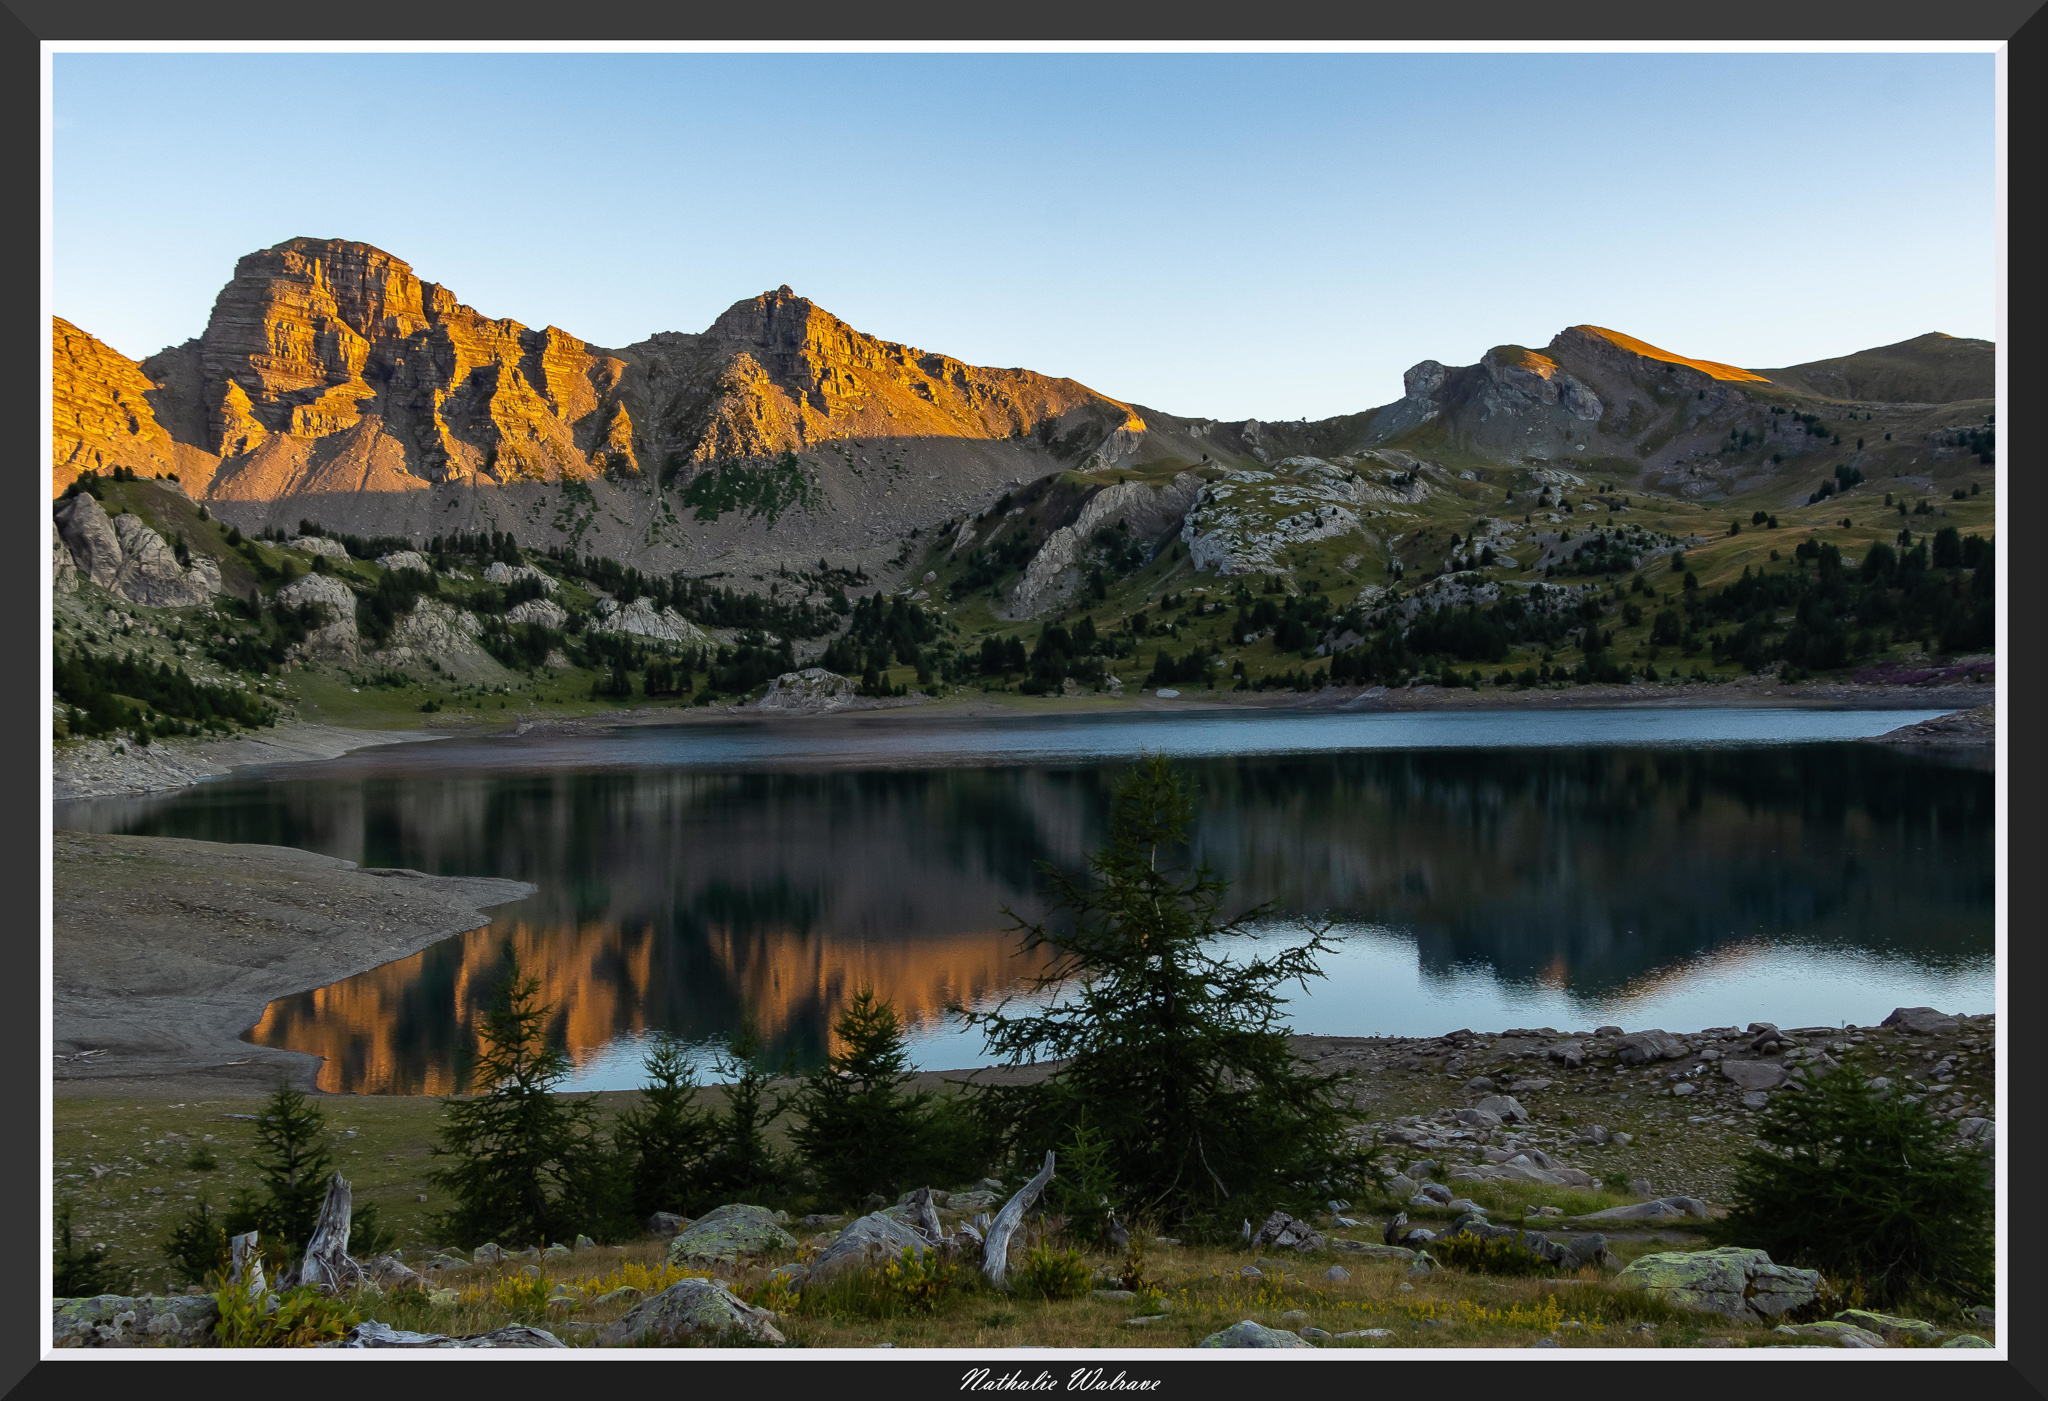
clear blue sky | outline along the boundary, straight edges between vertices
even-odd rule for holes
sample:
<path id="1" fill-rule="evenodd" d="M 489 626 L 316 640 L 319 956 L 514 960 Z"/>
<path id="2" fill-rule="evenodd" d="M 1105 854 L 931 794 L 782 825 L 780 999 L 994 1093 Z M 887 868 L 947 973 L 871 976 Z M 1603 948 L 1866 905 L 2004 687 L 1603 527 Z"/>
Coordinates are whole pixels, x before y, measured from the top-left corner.
<path id="1" fill-rule="evenodd" d="M 1689 355 L 1760 367 L 1835 355 L 1933 330 L 1991 339 L 1995 330 L 1994 65 L 1990 55 L 576 56 L 58 54 L 55 61 L 54 310 L 136 358 L 198 334 L 238 255 L 299 235 L 355 238 L 385 248 L 481 311 L 619 346 L 661 330 L 700 331 L 728 304 L 785 283 L 866 332 L 980 363 L 1072 376 L 1109 395 L 1181 414 L 1279 419 L 1357 411 L 1399 397 L 1401 371 L 1421 358 L 1468 364 L 1497 342 L 1541 345 L 1570 323 L 1603 324 Z"/>

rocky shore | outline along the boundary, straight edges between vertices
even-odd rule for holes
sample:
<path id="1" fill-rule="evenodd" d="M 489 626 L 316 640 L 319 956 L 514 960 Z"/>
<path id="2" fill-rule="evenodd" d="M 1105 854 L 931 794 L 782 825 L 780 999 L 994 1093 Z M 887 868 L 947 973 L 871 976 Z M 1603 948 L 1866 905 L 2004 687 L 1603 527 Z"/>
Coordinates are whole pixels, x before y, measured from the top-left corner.
<path id="1" fill-rule="evenodd" d="M 410 870 L 364 870 L 346 861 L 289 848 L 59 831 L 53 838 L 53 1053 L 55 1094 L 175 1097 L 263 1093 L 287 1077 L 308 1088 L 319 1063 L 307 1055 L 251 1045 L 240 1039 L 274 998 L 326 985 L 489 922 L 482 910 L 528 896 L 536 887 L 511 880 L 432 877 Z"/>
<path id="2" fill-rule="evenodd" d="M 285 722 L 271 728 L 220 740 L 159 739 L 144 747 L 122 738 L 82 740 L 59 745 L 52 758 L 52 796 L 55 801 L 167 791 L 226 774 L 240 767 L 330 759 L 363 747 L 441 739 L 446 733 L 421 730 L 377 731 Z"/>

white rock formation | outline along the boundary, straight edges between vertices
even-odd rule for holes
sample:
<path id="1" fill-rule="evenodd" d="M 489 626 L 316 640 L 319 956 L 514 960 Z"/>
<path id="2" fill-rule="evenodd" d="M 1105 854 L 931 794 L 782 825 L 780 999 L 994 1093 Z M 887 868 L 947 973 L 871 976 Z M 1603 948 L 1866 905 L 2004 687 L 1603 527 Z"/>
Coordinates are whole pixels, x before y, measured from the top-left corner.
<path id="1" fill-rule="evenodd" d="M 1070 598 L 1081 584 L 1089 546 L 1098 531 L 1124 524 L 1140 539 L 1156 538 L 1184 520 L 1204 485 L 1199 477 L 1183 471 L 1167 486 L 1128 482 L 1106 487 L 1088 499 L 1073 524 L 1054 530 L 1027 566 L 1023 576 L 1011 592 L 1010 609 L 1012 616 L 1031 617 Z"/>
<path id="2" fill-rule="evenodd" d="M 320 604 L 326 621 L 294 649 L 297 655 L 328 657 L 351 661 L 358 658 L 360 640 L 355 617 L 355 594 L 346 584 L 331 576 L 310 574 L 283 586 L 276 593 L 276 601 L 284 606 L 299 607 L 309 603 Z"/>
<path id="3" fill-rule="evenodd" d="M 339 541 L 317 536 L 299 536 L 286 541 L 286 548 L 339 560 L 344 560 L 348 558 L 346 549 Z"/>
<path id="4" fill-rule="evenodd" d="M 568 612 L 552 600 L 543 598 L 523 601 L 509 609 L 505 616 L 509 624 L 531 623 L 558 630 L 564 627 L 568 618 Z"/>
<path id="5" fill-rule="evenodd" d="M 1372 486 L 1357 470 L 1310 457 L 1290 457 L 1266 471 L 1245 471 L 1205 486 L 1180 532 L 1197 570 L 1213 570 L 1222 575 L 1283 571 L 1282 553 L 1288 546 L 1359 532 L 1363 526 L 1359 508 L 1371 497 Z"/>
<path id="6" fill-rule="evenodd" d="M 604 597 L 597 600 L 593 610 L 596 616 L 590 627 L 592 632 L 629 634 L 653 640 L 697 646 L 713 646 L 709 636 L 670 607 L 656 613 L 649 599 L 641 597 L 622 607 L 615 599 Z"/>
<path id="7" fill-rule="evenodd" d="M 500 561 L 491 563 L 484 572 L 484 578 L 487 582 L 503 585 L 529 578 L 539 580 L 544 592 L 552 594 L 558 590 L 559 585 L 552 577 L 530 565 L 509 565 Z"/>
<path id="8" fill-rule="evenodd" d="M 796 714 L 817 714 L 847 708 L 855 698 L 856 683 L 851 679 L 817 666 L 775 677 L 764 695 L 754 705 L 762 711 Z"/>
<path id="9" fill-rule="evenodd" d="M 379 660 L 394 666 L 433 664 L 459 680 L 473 682 L 500 682 L 510 675 L 477 641 L 483 627 L 475 615 L 434 598 L 420 597 L 411 610 L 396 621 L 386 649 L 379 654 Z"/>
<path id="10" fill-rule="evenodd" d="M 56 592 L 75 592 L 78 587 L 79 571 L 54 519 L 51 523 L 52 535 L 52 571 L 53 587 Z"/>
<path id="11" fill-rule="evenodd" d="M 416 551 L 407 550 L 385 554 L 375 561 L 381 567 L 388 570 L 407 570 L 432 573 L 431 565 L 425 556 Z"/>

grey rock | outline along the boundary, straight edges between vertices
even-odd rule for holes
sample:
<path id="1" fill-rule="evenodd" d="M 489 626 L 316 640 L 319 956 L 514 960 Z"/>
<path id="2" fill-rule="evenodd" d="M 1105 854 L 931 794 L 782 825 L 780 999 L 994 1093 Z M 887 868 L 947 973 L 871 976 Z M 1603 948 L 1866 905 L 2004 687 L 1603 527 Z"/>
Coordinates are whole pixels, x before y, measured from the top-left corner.
<path id="1" fill-rule="evenodd" d="M 602 1343 L 615 1346 L 647 1340 L 668 1345 L 697 1336 L 715 1338 L 734 1332 L 756 1341 L 780 1344 L 786 1340 L 774 1327 L 769 1313 L 740 1301 L 719 1281 L 694 1278 L 683 1280 L 638 1304 L 599 1336 Z"/>
<path id="2" fill-rule="evenodd" d="M 1942 1348 L 1994 1348 L 1994 1344 L 1978 1336 L 1970 1334 L 1961 1334 L 1938 1345 Z"/>
<path id="3" fill-rule="evenodd" d="M 1495 1083 L 1489 1078 L 1485 1076 L 1477 1076 L 1467 1082 L 1463 1088 L 1467 1093 L 1493 1092 L 1496 1088 Z"/>
<path id="4" fill-rule="evenodd" d="M 1335 1335 L 1338 1339 L 1349 1338 L 1383 1338 L 1392 1336 L 1392 1330 L 1375 1328 L 1341 1332 Z"/>
<path id="5" fill-rule="evenodd" d="M 1615 1045 L 1617 1059 L 1624 1065 L 1633 1066 L 1645 1064 L 1660 1060 L 1672 1060 L 1681 1058 L 1687 1054 L 1685 1044 L 1677 1038 L 1661 1030 L 1651 1030 L 1618 1036 Z"/>
<path id="6" fill-rule="evenodd" d="M 1298 1330 L 1298 1336 L 1311 1342 L 1316 1342 L 1330 1340 L 1332 1336 L 1329 1332 L 1310 1326 L 1304 1326 Z"/>
<path id="7" fill-rule="evenodd" d="M 52 553 L 52 579 L 54 591 L 58 593 L 71 593 L 77 590 L 80 575 L 76 563 L 63 539 L 61 531 L 53 519 L 51 523 Z"/>
<path id="8" fill-rule="evenodd" d="M 1759 1321 L 1777 1317 L 1814 1301 L 1822 1285 L 1818 1272 L 1773 1264 L 1765 1251 L 1731 1246 L 1687 1253 L 1667 1252 L 1642 1256 L 1621 1271 L 1614 1280 L 1615 1288 L 1639 1288 L 1675 1307 L 1692 1311 L 1716 1313 L 1737 1321 Z"/>
<path id="9" fill-rule="evenodd" d="M 689 1218 L 675 1213 L 665 1212 L 655 1212 L 648 1219 L 648 1228 L 652 1234 L 672 1236 L 678 1233 L 690 1224 Z"/>
<path id="10" fill-rule="evenodd" d="M 1548 1058 L 1563 1065 L 1568 1069 L 1574 1069 L 1583 1065 L 1586 1055 L 1584 1044 L 1576 1040 L 1568 1040 L 1552 1046 L 1547 1051 Z"/>
<path id="11" fill-rule="evenodd" d="M 505 1257 L 505 1252 L 494 1242 L 487 1242 L 472 1251 L 472 1259 L 477 1264 L 492 1264 L 501 1262 Z"/>
<path id="12" fill-rule="evenodd" d="M 1305 1348 L 1313 1345 L 1292 1332 L 1267 1328 L 1248 1318 L 1206 1338 L 1196 1346 L 1204 1348 Z"/>
<path id="13" fill-rule="evenodd" d="M 1274 1211 L 1251 1239 L 1252 1246 L 1274 1245 L 1306 1253 L 1326 1248 L 1326 1237 L 1306 1222 L 1300 1221 L 1282 1212 Z"/>
<path id="14" fill-rule="evenodd" d="M 600 1308 L 621 1304 L 628 1304 L 640 1301 L 644 1296 L 642 1291 L 632 1286 L 622 1286 L 597 1297 L 592 1302 L 592 1307 Z"/>
<path id="15" fill-rule="evenodd" d="M 596 1243 L 585 1234 L 578 1234 L 575 1239 L 573 1247 L 574 1251 L 581 1252 L 596 1248 Z"/>
<path id="16" fill-rule="evenodd" d="M 1336 1282 L 1348 1281 L 1351 1277 L 1349 1271 L 1340 1265 L 1332 1265 L 1325 1273 L 1324 1277 L 1327 1281 Z"/>
<path id="17" fill-rule="evenodd" d="M 1418 1189 L 1418 1195 L 1436 1204 L 1448 1206 L 1454 1195 L 1446 1186 L 1432 1182 L 1424 1182 Z"/>
<path id="18" fill-rule="evenodd" d="M 1956 1017 L 1928 1007 L 1897 1008 L 1879 1024 L 1885 1027 L 1893 1027 L 1903 1033 L 1915 1035 L 1928 1035 L 1954 1033 L 1961 1028 Z"/>
<path id="19" fill-rule="evenodd" d="M 1768 1061 L 1754 1060 L 1724 1060 L 1719 1063 L 1720 1072 L 1728 1079 L 1746 1091 L 1766 1091 L 1780 1087 L 1787 1080 L 1787 1070 L 1783 1065 Z"/>
<path id="20" fill-rule="evenodd" d="M 1419 1185 L 1417 1181 L 1404 1174 L 1397 1174 L 1385 1184 L 1386 1195 L 1398 1201 L 1406 1201 L 1416 1194 Z"/>
<path id="21" fill-rule="evenodd" d="M 876 1211 L 854 1221 L 812 1262 L 806 1282 L 821 1282 L 849 1269 L 874 1268 L 899 1259 L 906 1248 L 921 1259 L 929 1244 L 912 1226 Z"/>
<path id="22" fill-rule="evenodd" d="M 1754 1111 L 1764 1109 L 1769 1104 L 1769 1095 L 1763 1091 L 1749 1091 L 1742 1096 L 1740 1102 L 1744 1108 Z"/>
<path id="23" fill-rule="evenodd" d="M 1330 1241 L 1331 1250 L 1368 1257 L 1411 1261 L 1417 1253 L 1415 1249 L 1400 1246 L 1340 1240 Z"/>
<path id="24" fill-rule="evenodd" d="M 1502 1095 L 1494 1095 L 1481 1099 L 1475 1108 L 1493 1114 L 1503 1121 L 1527 1122 L 1530 1117 L 1527 1110 L 1512 1096 Z"/>
<path id="25" fill-rule="evenodd" d="M 52 1302 L 51 1343 L 56 1348 L 84 1348 L 158 1346 L 184 1347 L 212 1345 L 219 1310 L 211 1295 L 182 1295 L 163 1298 L 111 1295 L 57 1299 Z"/>
<path id="26" fill-rule="evenodd" d="M 125 513 L 111 521 L 122 550 L 122 562 L 111 586 L 114 592 L 145 606 L 179 608 L 205 606 L 222 587 L 218 566 L 209 556 L 193 553 L 189 567 L 180 565 L 171 546 L 135 514 Z"/>
<path id="27" fill-rule="evenodd" d="M 1611 1208 L 1574 1218 L 1576 1220 L 1652 1220 L 1685 1218 L 1710 1219 L 1711 1215 L 1704 1202 L 1697 1198 L 1682 1196 L 1669 1196 L 1635 1204 Z"/>
<path id="28" fill-rule="evenodd" d="M 1090 1291 L 1090 1297 L 1097 1300 L 1115 1302 L 1126 1302 L 1136 1300 L 1139 1296 L 1135 1291 L 1116 1289 L 1095 1289 Z"/>
<path id="29" fill-rule="evenodd" d="M 98 501 L 89 494 L 83 492 L 67 501 L 58 502 L 53 517 L 60 536 L 72 556 L 78 571 L 100 588 L 111 588 L 122 563 L 122 548 L 110 519 Z"/>
<path id="30" fill-rule="evenodd" d="M 1609 1142 L 1610 1137 L 1608 1129 L 1601 1125 L 1592 1125 L 1578 1133 L 1575 1137 L 1575 1142 L 1591 1145 L 1603 1145 Z"/>
<path id="31" fill-rule="evenodd" d="M 1816 1322 L 1796 1325 L 1778 1325 L 1771 1330 L 1774 1334 L 1815 1338 L 1829 1342 L 1836 1346 L 1856 1348 L 1883 1348 L 1885 1344 L 1882 1337 L 1850 1324 L 1835 1322 Z"/>
<path id="32" fill-rule="evenodd" d="M 1503 1122 L 1500 1116 L 1490 1111 L 1476 1108 L 1466 1108 L 1455 1111 L 1455 1117 L 1459 1123 L 1471 1128 L 1494 1129 L 1501 1127 Z"/>
<path id="33" fill-rule="evenodd" d="M 569 1258 L 573 1253 L 570 1247 L 559 1243 L 555 1243 L 548 1246 L 543 1253 L 543 1258 L 552 1260 Z"/>
<path id="34" fill-rule="evenodd" d="M 354 1327 L 344 1339 L 318 1346 L 343 1349 L 484 1348 L 563 1348 L 567 1346 L 553 1332 L 524 1325 L 510 1325 L 485 1334 L 456 1337 L 395 1329 L 376 1320 L 366 1320 Z"/>
<path id="35" fill-rule="evenodd" d="M 774 1213 L 758 1205 L 726 1204 L 705 1214 L 671 1239 L 667 1258 L 671 1264 L 719 1262 L 734 1263 L 743 1257 L 797 1249 L 798 1242 L 774 1220 Z"/>

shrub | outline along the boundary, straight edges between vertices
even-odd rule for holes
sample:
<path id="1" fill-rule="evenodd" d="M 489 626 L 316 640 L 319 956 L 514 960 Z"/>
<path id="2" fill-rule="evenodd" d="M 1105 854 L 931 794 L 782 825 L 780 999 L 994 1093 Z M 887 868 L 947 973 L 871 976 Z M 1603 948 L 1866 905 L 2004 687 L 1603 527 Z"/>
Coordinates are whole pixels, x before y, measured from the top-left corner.
<path id="1" fill-rule="evenodd" d="M 1441 1264 L 1476 1273 L 1499 1276 L 1555 1275 L 1558 1268 L 1510 1236 L 1484 1238 L 1462 1233 L 1442 1238 L 1432 1243 L 1428 1252 Z"/>
<path id="2" fill-rule="evenodd" d="M 106 1246 L 94 1246 L 81 1249 L 74 1243 L 71 1207 L 67 1204 L 58 1209 L 56 1220 L 58 1240 L 53 1266 L 53 1298 L 91 1297 L 109 1291 L 111 1286 L 105 1272 Z"/>
<path id="3" fill-rule="evenodd" d="M 1875 1089 L 1853 1062 L 1811 1080 L 1803 1092 L 1777 1095 L 1757 1124 L 1758 1143 L 1739 1165 L 1730 1212 L 1713 1230 L 1721 1241 L 1764 1249 L 1777 1261 L 1820 1270 L 1838 1290 L 1853 1291 L 1882 1306 L 1927 1293 L 1967 1302 L 1987 1302 L 1992 1291 L 1994 1194 L 1985 1158 L 1955 1139 L 1952 1129 L 1923 1103 Z"/>
<path id="4" fill-rule="evenodd" d="M 212 1293 L 220 1314 L 213 1330 L 218 1346 L 233 1348 L 309 1347 L 344 1337 L 363 1317 L 345 1296 L 328 1295 L 311 1285 L 260 1298 L 215 1276 Z"/>
<path id="5" fill-rule="evenodd" d="M 1027 1253 L 1023 1266 L 1011 1275 L 1015 1292 L 1054 1301 L 1081 1297 L 1091 1288 L 1092 1270 L 1078 1249 L 1054 1250 L 1046 1241 L 1041 1241 Z"/>
<path id="6" fill-rule="evenodd" d="M 694 1086 L 685 1049 L 666 1034 L 658 1039 L 643 1066 L 651 1082 L 642 1088 L 641 1105 L 620 1115 L 613 1137 L 627 1172 L 631 1215 L 639 1219 L 663 1210 L 694 1214 L 703 1208 L 701 1181 L 704 1161 L 711 1149 L 716 1129 L 711 1114 L 694 1106 Z"/>

